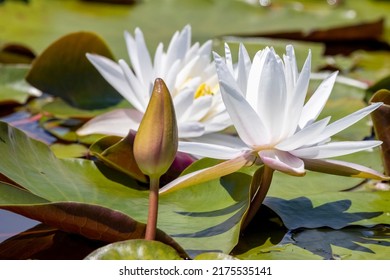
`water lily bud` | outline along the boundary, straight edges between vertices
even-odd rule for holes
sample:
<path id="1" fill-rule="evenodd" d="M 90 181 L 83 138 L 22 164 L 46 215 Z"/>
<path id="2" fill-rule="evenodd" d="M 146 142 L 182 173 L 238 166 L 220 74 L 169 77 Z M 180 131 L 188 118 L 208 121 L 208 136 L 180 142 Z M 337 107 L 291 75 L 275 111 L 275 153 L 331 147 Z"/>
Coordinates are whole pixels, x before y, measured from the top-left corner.
<path id="1" fill-rule="evenodd" d="M 158 178 L 168 170 L 174 159 L 178 146 L 178 132 L 176 118 L 173 104 L 170 93 L 163 80 L 158 77 L 155 81 L 152 95 L 147 108 L 140 125 L 134 141 L 134 156 L 137 163 L 142 172 L 150 177 Z"/>

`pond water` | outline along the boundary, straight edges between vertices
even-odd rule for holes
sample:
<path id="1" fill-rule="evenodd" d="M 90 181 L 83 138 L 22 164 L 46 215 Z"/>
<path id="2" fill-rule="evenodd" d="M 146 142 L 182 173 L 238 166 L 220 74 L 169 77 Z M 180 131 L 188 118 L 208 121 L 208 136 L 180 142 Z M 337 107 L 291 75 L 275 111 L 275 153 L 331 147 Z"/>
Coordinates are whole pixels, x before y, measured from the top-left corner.
<path id="1" fill-rule="evenodd" d="M 40 223 L 40 222 L 25 217 L 5 210 L 0 210 L 0 243 L 11 237 L 32 227 Z"/>

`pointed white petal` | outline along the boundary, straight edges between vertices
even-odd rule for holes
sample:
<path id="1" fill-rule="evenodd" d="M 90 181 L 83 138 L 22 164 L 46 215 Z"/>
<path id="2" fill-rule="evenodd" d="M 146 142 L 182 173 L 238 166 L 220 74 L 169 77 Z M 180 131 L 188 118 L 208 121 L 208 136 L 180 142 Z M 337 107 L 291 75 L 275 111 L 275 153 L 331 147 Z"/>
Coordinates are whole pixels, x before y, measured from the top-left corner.
<path id="1" fill-rule="evenodd" d="M 244 95 L 246 99 L 256 112 L 259 112 L 257 107 L 259 103 L 259 97 L 260 99 L 259 90 L 261 73 L 262 73 L 265 60 L 270 54 L 270 49 L 266 47 L 263 51 L 258 51 L 254 57 L 253 62 L 249 71 L 246 89 L 246 93 Z"/>
<path id="2" fill-rule="evenodd" d="M 320 159 L 340 156 L 349 154 L 369 149 L 381 145 L 382 141 L 345 141 L 341 142 L 332 142 L 327 144 L 321 145 L 305 148 L 295 150 L 289 152 L 296 156 L 301 158 L 316 159 Z"/>
<path id="3" fill-rule="evenodd" d="M 298 176 L 302 176 L 305 174 L 304 163 L 302 160 L 294 156 L 287 152 L 275 150 L 263 150 L 258 153 L 263 163 L 273 169 L 292 175 Z"/>
<path id="4" fill-rule="evenodd" d="M 179 141 L 178 151 L 187 153 L 198 156 L 219 159 L 229 159 L 234 158 L 242 154 L 242 150 L 234 148 L 213 144 L 206 143 L 192 142 L 185 142 Z"/>
<path id="5" fill-rule="evenodd" d="M 222 59 L 218 54 L 214 53 L 214 60 L 215 60 L 220 84 L 222 97 L 227 110 L 238 133 L 242 140 L 249 146 L 258 146 L 268 144 L 269 140 L 269 136 L 268 132 L 265 128 L 262 121 L 244 97 Z"/>
<path id="6" fill-rule="evenodd" d="M 338 72 L 336 72 L 327 77 L 319 86 L 312 96 L 304 106 L 302 110 L 301 116 L 299 122 L 299 127 L 302 128 L 306 126 L 306 125 L 315 121 L 321 112 L 325 105 L 330 95 L 334 85 L 336 78 Z"/>
<path id="7" fill-rule="evenodd" d="M 142 119 L 143 114 L 138 111 L 131 109 L 119 109 L 98 116 L 92 119 L 85 124 L 79 129 L 77 131 L 78 135 L 102 134 L 109 135 L 126 136 L 130 129 L 137 131 L 140 123 Z"/>
<path id="8" fill-rule="evenodd" d="M 154 72 L 156 77 L 162 77 L 163 73 L 165 73 L 165 66 L 163 56 L 164 58 L 163 49 L 163 44 L 161 43 L 159 43 L 157 47 L 155 52 L 153 66 L 154 64 Z"/>
<path id="9" fill-rule="evenodd" d="M 389 180 L 390 178 L 374 170 L 364 166 L 353 163 L 335 160 L 306 159 L 304 159 L 306 169 L 309 170 L 323 173 L 332 174 L 340 176 L 348 176 L 352 177 L 373 179 L 380 180 Z"/>
<path id="10" fill-rule="evenodd" d="M 275 146 L 275 148 L 280 149 L 278 150 L 289 151 L 294 150 L 307 144 L 309 142 L 307 141 L 312 141 L 317 138 L 320 133 L 324 130 L 330 119 L 330 117 L 324 119 L 307 126 L 293 135 L 291 137 L 287 138 Z"/>
<path id="11" fill-rule="evenodd" d="M 244 45 L 241 42 L 239 49 L 238 61 L 237 66 L 237 83 L 242 93 L 246 94 L 247 90 L 247 85 L 249 76 L 249 72 L 252 64 L 248 53 Z"/>
<path id="12" fill-rule="evenodd" d="M 279 141 L 283 134 L 284 122 L 287 112 L 286 100 L 287 102 L 287 92 L 283 66 L 279 57 L 272 51 L 266 55 L 261 74 L 259 84 L 259 96 L 257 106 L 257 112 L 270 133 L 272 138 L 271 141 Z"/>
<path id="13" fill-rule="evenodd" d="M 287 86 L 287 89 L 289 93 L 287 97 L 287 107 L 288 111 L 286 114 L 285 124 L 283 137 L 290 136 L 294 133 L 297 127 L 303 108 L 308 89 L 310 79 L 311 67 L 311 52 L 309 52 L 301 72 L 291 92 Z"/>
<path id="14" fill-rule="evenodd" d="M 253 163 L 254 157 L 250 154 L 244 154 L 238 157 L 221 163 L 214 166 L 193 172 L 179 177 L 173 181 L 166 185 L 160 189 L 160 194 L 163 195 L 166 193 L 184 188 L 190 186 L 200 184 L 233 173 L 237 171 L 244 166 Z"/>
<path id="15" fill-rule="evenodd" d="M 133 90 L 127 82 L 124 74 L 121 68 L 118 64 L 107 58 L 99 55 L 91 54 L 87 53 L 86 55 L 88 59 L 94 66 L 97 70 L 111 86 L 117 90 L 120 94 L 130 102 L 129 97 L 130 94 L 133 94 Z"/>
<path id="16" fill-rule="evenodd" d="M 198 52 L 200 56 L 208 56 L 210 59 L 211 55 L 213 41 L 211 40 L 209 40 L 207 41 L 200 47 Z"/>
<path id="17" fill-rule="evenodd" d="M 318 138 L 313 141 L 309 141 L 308 140 L 307 145 L 309 145 L 321 142 L 328 138 L 345 129 L 357 122 L 363 118 L 382 105 L 382 103 L 374 103 L 353 113 L 328 125 L 324 130 L 318 137 Z"/>
<path id="18" fill-rule="evenodd" d="M 132 71 L 128 65 L 124 60 L 120 60 L 118 64 L 121 68 L 124 74 L 125 80 L 129 83 L 127 84 L 131 87 L 131 91 L 126 92 L 126 95 L 124 96 L 137 110 L 141 112 L 145 112 L 149 101 L 149 97 L 147 89 L 139 83 L 139 81 Z"/>
<path id="19" fill-rule="evenodd" d="M 154 82 L 154 73 L 153 66 L 152 64 L 150 55 L 146 45 L 142 31 L 138 28 L 135 31 L 135 38 L 137 50 L 137 67 L 135 67 L 135 69 L 139 69 L 137 73 L 136 71 L 138 77 L 142 77 L 145 84 Z"/>
<path id="20" fill-rule="evenodd" d="M 234 75 L 233 61 L 230 49 L 227 43 L 225 43 L 225 57 L 226 65 L 228 69 L 232 75 L 233 77 Z"/>
<path id="21" fill-rule="evenodd" d="M 284 55 L 285 71 L 287 88 L 294 89 L 298 78 L 298 70 L 296 62 L 295 52 L 293 46 L 291 45 L 287 45 L 286 48 L 286 55 Z"/>

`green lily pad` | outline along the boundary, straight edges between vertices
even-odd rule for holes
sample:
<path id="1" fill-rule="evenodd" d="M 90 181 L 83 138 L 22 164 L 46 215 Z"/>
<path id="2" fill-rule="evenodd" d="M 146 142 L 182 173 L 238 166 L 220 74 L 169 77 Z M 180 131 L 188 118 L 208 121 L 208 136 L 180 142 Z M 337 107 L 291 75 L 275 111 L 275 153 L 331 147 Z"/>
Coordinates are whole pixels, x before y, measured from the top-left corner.
<path id="1" fill-rule="evenodd" d="M 279 244 L 268 246 L 254 246 L 247 251 L 237 255 L 240 259 L 265 260 L 280 259 L 294 260 L 331 259 L 345 259 L 358 260 L 363 259 L 372 260 L 389 259 L 390 247 L 390 241 L 388 236 L 389 228 L 385 226 L 381 226 L 371 229 L 360 227 L 352 227 L 341 230 L 331 230 L 326 228 L 320 229 L 303 229 L 287 233 L 284 238 Z"/>
<path id="2" fill-rule="evenodd" d="M 101 38 L 95 34 L 90 32 L 76 32 L 62 37 L 53 43 L 34 61 L 26 79 L 29 83 L 44 92 L 61 98 L 73 106 L 85 109 L 98 109 L 113 106 L 123 99 L 100 75 L 86 58 L 86 53 L 93 53 L 102 55 L 112 59 L 112 55 L 109 49 Z"/>
<path id="3" fill-rule="evenodd" d="M 206 252 L 198 255 L 193 259 L 198 260 L 238 260 L 238 259 L 231 255 L 229 255 L 221 253 L 210 252 Z"/>
<path id="4" fill-rule="evenodd" d="M 182 260 L 182 259 L 175 249 L 163 243 L 157 241 L 147 240 L 128 240 L 110 244 L 96 250 L 90 254 L 84 259 L 89 260 Z"/>
<path id="5" fill-rule="evenodd" d="M 89 151 L 87 147 L 81 144 L 73 143 L 75 144 L 61 144 L 58 143 L 50 145 L 50 149 L 52 150 L 56 157 L 61 158 L 69 158 L 84 157 L 89 154 L 88 153 Z"/>
<path id="6" fill-rule="evenodd" d="M 14 103 L 19 104 L 23 104 L 27 101 L 30 96 L 36 96 L 40 94 L 37 90 L 32 87 L 25 82 L 24 78 L 31 67 L 27 65 L 0 65 L 0 105 Z"/>
<path id="7" fill-rule="evenodd" d="M 27 190 L 33 195 L 53 203 L 61 203 L 68 202 L 97 205 L 113 211 L 118 211 L 134 220 L 142 223 L 146 221 L 148 205 L 148 191 L 144 191 L 135 180 L 123 174 L 88 160 L 78 159 L 57 159 L 46 145 L 42 143 L 29 138 L 22 132 L 5 124 L 0 122 L 0 152 L 3 156 L 0 173 L 7 177 Z M 193 256 L 205 251 L 216 251 L 227 253 L 237 244 L 239 235 L 242 218 L 248 206 L 249 190 L 251 176 L 238 172 L 215 180 L 160 195 L 160 202 L 158 227 L 171 236 L 184 248 L 189 255 Z M 14 203 L 3 200 L 0 205 L 10 207 Z M 6 191 L 2 185 L 1 191 Z M 11 184 L 6 187 L 13 188 Z"/>

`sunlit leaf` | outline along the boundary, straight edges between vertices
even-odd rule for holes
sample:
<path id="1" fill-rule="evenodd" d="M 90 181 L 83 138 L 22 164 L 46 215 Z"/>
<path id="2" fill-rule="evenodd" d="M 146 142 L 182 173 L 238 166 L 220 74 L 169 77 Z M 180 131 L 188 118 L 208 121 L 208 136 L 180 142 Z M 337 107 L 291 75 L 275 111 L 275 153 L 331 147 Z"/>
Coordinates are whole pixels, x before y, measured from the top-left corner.
<path id="1" fill-rule="evenodd" d="M 88 255 L 85 259 L 90 260 L 182 260 L 179 254 L 171 247 L 163 243 L 157 241 L 147 240 L 128 240 L 130 241 L 125 241 L 113 243 L 100 248 Z"/>
<path id="2" fill-rule="evenodd" d="M 142 223 L 146 221 L 148 202 L 148 192 L 134 180 L 124 174 L 87 160 L 79 159 L 57 159 L 45 144 L 28 138 L 25 134 L 18 130 L 8 126 L 4 123 L 0 123 L 0 152 L 3 156 L 0 172 L 4 175 L 25 188 L 35 196 L 53 203 L 63 203 L 68 202 L 99 206 L 112 211 L 118 211 L 134 220 Z M 248 206 L 249 192 L 251 176 L 238 172 L 221 178 L 165 194 L 160 194 L 160 200 L 158 228 L 170 235 L 184 248 L 189 255 L 193 256 L 205 251 L 216 251 L 227 253 L 237 244 L 239 235 L 242 218 Z M 5 206 L 12 206 L 12 201 L 5 200 L 0 205 Z M 196 168 L 202 168 L 202 164 L 198 164 Z"/>
<path id="3" fill-rule="evenodd" d="M 224 254 L 222 253 L 221 253 L 208 252 L 197 255 L 194 259 L 197 260 L 238 260 L 238 259 L 231 255 Z"/>
<path id="4" fill-rule="evenodd" d="M 30 96 L 35 96 L 40 95 L 40 92 L 29 85 L 25 82 L 24 78 L 31 66 L 23 65 L 0 65 L 0 105 L 5 104 L 13 104 L 11 103 L 21 104 L 25 103 Z"/>
<path id="5" fill-rule="evenodd" d="M 78 144 L 74 143 L 76 144 L 67 144 L 69 145 L 63 144 L 54 144 L 50 146 L 51 149 L 58 158 L 70 158 L 83 157 L 87 155 L 88 153 L 88 148 L 82 144 Z"/>

